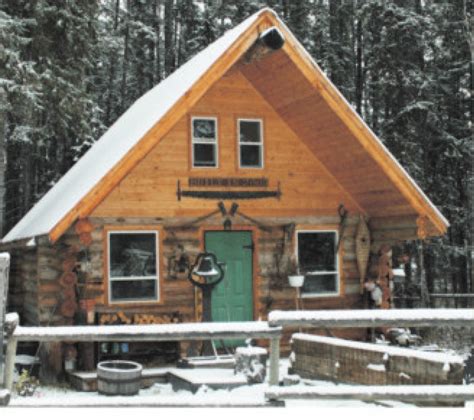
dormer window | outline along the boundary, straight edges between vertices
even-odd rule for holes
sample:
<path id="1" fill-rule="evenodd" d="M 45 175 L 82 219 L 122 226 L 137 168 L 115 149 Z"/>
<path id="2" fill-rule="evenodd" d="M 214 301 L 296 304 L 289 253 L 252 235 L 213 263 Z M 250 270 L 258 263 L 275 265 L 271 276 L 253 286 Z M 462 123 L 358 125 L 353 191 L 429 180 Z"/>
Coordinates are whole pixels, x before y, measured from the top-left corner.
<path id="1" fill-rule="evenodd" d="M 218 165 L 217 140 L 217 118 L 211 117 L 193 117 L 191 121 L 192 151 L 192 168 L 216 168 Z"/>
<path id="2" fill-rule="evenodd" d="M 238 119 L 238 140 L 239 168 L 263 168 L 263 124 L 262 120 L 256 119 Z"/>

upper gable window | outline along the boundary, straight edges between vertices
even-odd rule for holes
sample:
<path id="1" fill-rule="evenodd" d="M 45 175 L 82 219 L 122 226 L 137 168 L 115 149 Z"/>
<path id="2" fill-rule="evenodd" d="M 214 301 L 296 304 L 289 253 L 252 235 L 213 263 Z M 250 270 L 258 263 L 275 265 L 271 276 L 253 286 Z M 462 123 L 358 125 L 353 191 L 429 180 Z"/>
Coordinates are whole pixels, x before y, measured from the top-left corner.
<path id="1" fill-rule="evenodd" d="M 263 168 L 263 124 L 261 120 L 251 119 L 238 119 L 239 159 L 239 164 L 240 168 Z"/>
<path id="2" fill-rule="evenodd" d="M 217 154 L 217 119 L 210 117 L 192 117 L 192 166 L 194 167 L 213 168 L 218 166 Z"/>

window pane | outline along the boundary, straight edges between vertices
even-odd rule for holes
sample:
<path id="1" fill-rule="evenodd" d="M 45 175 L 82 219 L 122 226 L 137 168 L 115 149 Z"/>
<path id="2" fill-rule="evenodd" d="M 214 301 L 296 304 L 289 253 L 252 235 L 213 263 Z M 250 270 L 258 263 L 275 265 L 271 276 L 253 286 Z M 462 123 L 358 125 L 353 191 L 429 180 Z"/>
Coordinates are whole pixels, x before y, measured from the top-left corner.
<path id="1" fill-rule="evenodd" d="M 240 145 L 240 157 L 241 167 L 261 167 L 261 147 L 257 145 Z"/>
<path id="2" fill-rule="evenodd" d="M 157 282 L 156 280 L 143 280 L 117 281 L 111 281 L 111 300 L 144 300 L 157 299 L 157 290 L 156 286 Z"/>
<path id="3" fill-rule="evenodd" d="M 305 275 L 305 280 L 302 289 L 303 293 L 337 293 L 337 274 L 327 274 L 325 275 Z"/>
<path id="4" fill-rule="evenodd" d="M 215 150 L 215 144 L 193 144 L 194 158 L 194 167 L 216 167 Z"/>
<path id="5" fill-rule="evenodd" d="M 153 233 L 110 233 L 110 274 L 111 278 L 122 277 L 143 277 L 156 276 L 156 235 Z"/>
<path id="6" fill-rule="evenodd" d="M 240 121 L 240 142 L 247 142 L 260 143 L 261 141 L 260 122 L 256 121 Z"/>
<path id="7" fill-rule="evenodd" d="M 298 232 L 298 262 L 302 273 L 320 271 L 337 271 L 335 250 L 336 244 L 336 237 L 335 232 Z"/>
<path id="8" fill-rule="evenodd" d="M 216 140 L 215 120 L 197 119 L 193 119 L 193 138 L 197 139 L 206 140 L 204 139 L 211 140 Z"/>

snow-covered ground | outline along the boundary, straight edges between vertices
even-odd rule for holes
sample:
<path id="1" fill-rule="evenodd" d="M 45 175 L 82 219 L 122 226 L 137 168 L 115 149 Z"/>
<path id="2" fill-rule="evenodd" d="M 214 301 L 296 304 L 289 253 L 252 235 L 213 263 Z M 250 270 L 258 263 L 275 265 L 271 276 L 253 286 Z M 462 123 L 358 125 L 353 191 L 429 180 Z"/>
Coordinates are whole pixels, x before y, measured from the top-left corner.
<path id="1" fill-rule="evenodd" d="M 239 387 L 230 390 L 213 390 L 203 385 L 195 394 L 188 391 L 173 391 L 171 384 L 156 384 L 149 388 L 141 390 L 138 396 L 128 397 L 113 397 L 100 395 L 96 392 L 80 392 L 67 387 L 57 387 L 41 386 L 37 388 L 33 396 L 27 397 L 13 395 L 9 406 L 14 407 L 41 406 L 45 407 L 86 406 L 107 406 L 111 407 L 128 406 L 146 407 L 151 406 L 217 406 L 259 406 L 265 404 L 264 393 L 269 384 L 248 385 Z M 306 407 L 310 406 L 327 407 L 414 407 L 413 405 L 392 401 L 382 401 L 375 403 L 367 403 L 359 401 L 345 400 L 287 400 L 286 407 Z M 200 369 L 194 369 L 195 375 L 211 376 L 220 378 L 226 382 L 233 374 L 230 369 Z M 328 381 L 303 380 L 303 384 L 307 386 L 339 386 Z M 282 359 L 280 363 L 280 378 L 287 376 L 288 366 L 288 360 Z"/>

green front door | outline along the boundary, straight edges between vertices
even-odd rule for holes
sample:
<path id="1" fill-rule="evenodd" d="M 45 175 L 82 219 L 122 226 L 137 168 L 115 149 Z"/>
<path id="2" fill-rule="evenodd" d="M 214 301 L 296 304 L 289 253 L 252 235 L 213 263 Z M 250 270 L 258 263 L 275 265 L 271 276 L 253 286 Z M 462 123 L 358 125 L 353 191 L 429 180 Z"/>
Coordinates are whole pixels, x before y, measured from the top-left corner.
<path id="1" fill-rule="evenodd" d="M 212 291 L 212 321 L 217 322 L 248 321 L 253 320 L 253 307 L 252 260 L 253 256 L 252 247 L 252 233 L 248 231 L 209 231 L 205 233 L 205 245 L 206 251 L 214 253 L 216 255 L 219 262 L 225 263 L 225 276 L 221 283 Z"/>

